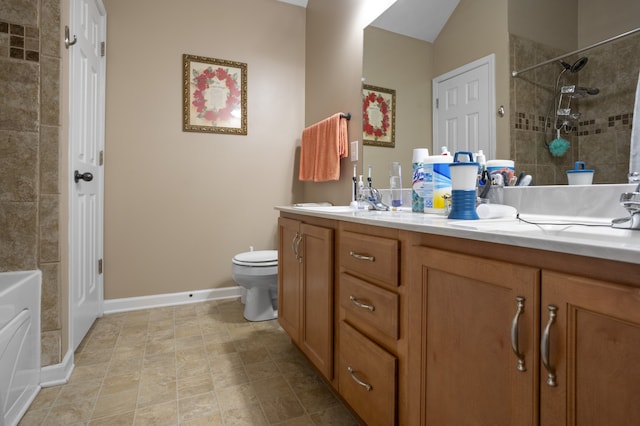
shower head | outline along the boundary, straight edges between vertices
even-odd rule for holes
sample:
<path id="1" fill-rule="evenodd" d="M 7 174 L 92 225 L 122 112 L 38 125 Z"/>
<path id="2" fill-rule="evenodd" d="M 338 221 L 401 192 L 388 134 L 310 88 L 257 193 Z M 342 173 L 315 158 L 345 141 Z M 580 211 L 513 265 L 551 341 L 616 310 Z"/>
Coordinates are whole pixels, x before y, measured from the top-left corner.
<path id="1" fill-rule="evenodd" d="M 563 60 L 562 59 L 558 61 L 563 67 L 565 72 L 566 70 L 570 71 L 572 73 L 576 73 L 582 69 L 586 65 L 588 61 L 588 57 L 582 57 L 572 64 L 570 64 Z"/>
<path id="2" fill-rule="evenodd" d="M 586 65 L 588 61 L 588 57 L 581 57 L 571 66 L 571 70 L 569 70 L 573 73 L 575 73 L 581 70 Z"/>
<path id="3" fill-rule="evenodd" d="M 598 88 L 582 87 L 575 87 L 575 90 L 569 95 L 571 98 L 578 99 L 586 97 L 587 95 L 592 96 L 599 94 L 600 90 Z"/>
<path id="4" fill-rule="evenodd" d="M 588 95 L 595 95 L 599 94 L 600 91 L 599 88 L 580 87 L 579 87 L 576 89 L 585 91 Z"/>

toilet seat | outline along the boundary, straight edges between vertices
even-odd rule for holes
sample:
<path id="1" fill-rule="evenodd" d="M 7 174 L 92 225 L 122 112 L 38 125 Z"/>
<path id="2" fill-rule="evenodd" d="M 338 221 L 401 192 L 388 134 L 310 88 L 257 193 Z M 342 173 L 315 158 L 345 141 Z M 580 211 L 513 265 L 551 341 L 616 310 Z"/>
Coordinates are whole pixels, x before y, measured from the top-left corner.
<path id="1" fill-rule="evenodd" d="M 255 267 L 266 267 L 277 266 L 278 262 L 278 254 L 277 250 L 260 250 L 256 251 L 251 251 L 238 254 L 233 257 L 232 263 L 237 265 Z"/>

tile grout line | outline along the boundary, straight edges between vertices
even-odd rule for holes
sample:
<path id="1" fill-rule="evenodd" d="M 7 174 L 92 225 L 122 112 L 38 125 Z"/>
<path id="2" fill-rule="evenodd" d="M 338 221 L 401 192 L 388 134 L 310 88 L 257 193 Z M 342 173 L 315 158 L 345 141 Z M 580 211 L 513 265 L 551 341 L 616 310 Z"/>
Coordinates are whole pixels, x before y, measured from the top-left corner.
<path id="1" fill-rule="evenodd" d="M 220 420 L 223 426 L 225 426 L 225 421 L 222 407 L 220 403 L 218 392 L 218 387 L 216 386 L 212 371 L 210 365 L 210 356 L 209 352 L 205 343 L 204 333 L 201 326 L 200 321 L 198 321 L 198 327 L 199 327 L 203 345 L 206 356 L 207 368 L 211 381 L 213 389 L 212 391 L 216 398 L 216 403 L 217 403 L 220 415 Z M 216 305 L 216 313 L 219 313 L 218 303 Z M 225 332 L 226 330 L 226 326 L 225 324 Z"/>
<path id="2" fill-rule="evenodd" d="M 91 423 L 98 401 L 103 391 L 105 380 L 110 369 L 112 364 L 115 352 L 115 348 L 120 337 L 121 331 L 122 331 L 123 323 L 119 323 L 118 335 L 111 350 L 111 354 L 109 358 L 108 364 L 102 377 L 98 393 L 96 396 L 89 416 L 88 423 Z M 92 332 L 86 344 L 90 343 L 94 336 L 93 332 Z"/>
<path id="3" fill-rule="evenodd" d="M 149 336 L 149 326 L 151 314 L 149 317 L 147 320 L 147 327 L 145 335 L 145 344 L 143 353 L 142 358 L 142 362 L 138 374 L 138 382 L 136 396 L 136 401 L 133 413 L 132 425 L 135 425 L 137 415 L 138 411 L 138 404 L 140 399 L 140 395 L 142 386 L 142 377 L 145 361 Z"/>
<path id="4" fill-rule="evenodd" d="M 177 330 L 176 317 L 176 312 L 175 307 L 172 311 L 173 323 L 173 341 L 174 369 L 175 385 L 175 389 L 176 419 L 176 425 L 180 425 L 180 411 L 178 383 L 179 379 L 178 374 L 177 339 L 176 334 Z"/>

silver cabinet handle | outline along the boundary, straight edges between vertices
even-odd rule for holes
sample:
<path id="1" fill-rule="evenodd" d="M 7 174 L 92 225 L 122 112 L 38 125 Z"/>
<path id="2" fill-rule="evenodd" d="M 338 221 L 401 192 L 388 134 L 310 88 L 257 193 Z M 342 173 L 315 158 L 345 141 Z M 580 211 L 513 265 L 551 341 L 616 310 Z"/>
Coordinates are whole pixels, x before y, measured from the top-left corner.
<path id="1" fill-rule="evenodd" d="M 518 331 L 519 321 L 520 317 L 524 311 L 524 307 L 525 297 L 516 297 L 517 306 L 517 310 L 515 315 L 512 321 L 511 330 L 511 342 L 513 351 L 517 358 L 517 370 L 522 372 L 526 371 L 524 354 L 520 353 L 519 346 Z"/>
<path id="2" fill-rule="evenodd" d="M 357 252 L 350 251 L 349 255 L 359 260 L 364 260 L 373 262 L 375 261 L 375 257 L 373 256 L 364 255 L 356 253 Z"/>
<path id="3" fill-rule="evenodd" d="M 363 387 L 368 391 L 372 391 L 372 385 L 369 384 L 363 381 L 356 376 L 355 372 L 351 366 L 348 366 L 347 369 L 350 374 L 352 379 L 359 385 Z"/>
<path id="4" fill-rule="evenodd" d="M 299 234 L 297 231 L 296 234 L 292 239 L 291 247 L 296 257 L 296 260 L 298 257 L 297 248 L 296 244 Z"/>
<path id="5" fill-rule="evenodd" d="M 296 232 L 296 234 L 293 239 L 292 242 L 292 248 L 296 257 L 296 258 L 300 264 L 302 261 L 302 257 L 299 252 L 299 247 L 300 243 L 302 240 L 302 235 L 298 232 Z"/>
<path id="6" fill-rule="evenodd" d="M 351 295 L 350 294 L 350 299 L 353 304 L 360 308 L 367 309 L 372 312 L 375 310 L 375 306 L 366 304 L 359 301 L 355 296 Z"/>
<path id="7" fill-rule="evenodd" d="M 547 385 L 553 387 L 557 386 L 556 379 L 555 368 L 550 365 L 549 356 L 549 346 L 550 330 L 552 325 L 555 321 L 557 314 L 558 307 L 552 305 L 548 305 L 549 319 L 543 333 L 540 346 L 541 354 L 542 361 L 544 366 L 548 373 L 547 382 L 546 380 Z"/>

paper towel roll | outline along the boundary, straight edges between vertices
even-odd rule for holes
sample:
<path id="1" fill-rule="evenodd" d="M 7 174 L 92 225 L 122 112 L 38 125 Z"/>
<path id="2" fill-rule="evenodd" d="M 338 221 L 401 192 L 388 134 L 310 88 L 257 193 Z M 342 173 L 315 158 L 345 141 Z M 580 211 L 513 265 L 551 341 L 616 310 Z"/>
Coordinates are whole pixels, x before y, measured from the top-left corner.
<path id="1" fill-rule="evenodd" d="M 413 156 L 412 163 L 420 163 L 424 162 L 424 159 L 429 156 L 429 150 L 425 148 L 423 149 L 413 149 Z"/>
<path id="2" fill-rule="evenodd" d="M 477 214 L 480 219 L 504 218 L 509 217 L 516 217 L 517 211 L 514 207 L 506 205 L 498 204 L 488 204 L 480 204 L 476 209 Z"/>

